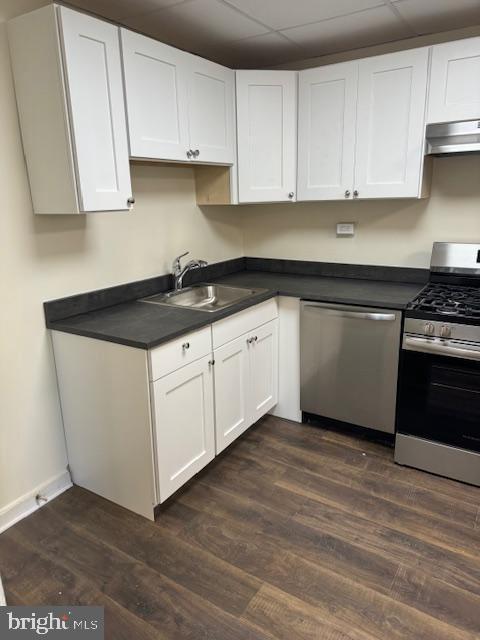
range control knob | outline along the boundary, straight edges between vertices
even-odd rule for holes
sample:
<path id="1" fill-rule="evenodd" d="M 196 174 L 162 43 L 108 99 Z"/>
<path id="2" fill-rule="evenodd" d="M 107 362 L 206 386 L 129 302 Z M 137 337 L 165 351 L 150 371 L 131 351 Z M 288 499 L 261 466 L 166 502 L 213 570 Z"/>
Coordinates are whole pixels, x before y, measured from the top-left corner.
<path id="1" fill-rule="evenodd" d="M 440 333 L 442 338 L 450 338 L 451 336 L 451 327 L 446 325 L 444 325 L 441 327 L 441 331 Z"/>
<path id="2" fill-rule="evenodd" d="M 434 325 L 430 322 L 427 322 L 424 327 L 424 331 L 425 335 L 427 335 L 431 336 L 435 334 L 435 329 Z"/>

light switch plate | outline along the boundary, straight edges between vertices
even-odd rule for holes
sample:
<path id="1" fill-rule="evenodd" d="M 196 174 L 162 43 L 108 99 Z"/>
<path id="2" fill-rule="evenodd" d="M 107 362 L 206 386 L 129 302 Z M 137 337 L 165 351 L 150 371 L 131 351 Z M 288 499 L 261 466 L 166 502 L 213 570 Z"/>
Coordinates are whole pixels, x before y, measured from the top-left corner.
<path id="1" fill-rule="evenodd" d="M 355 234 L 355 223 L 351 222 L 352 223 L 337 223 L 336 227 L 336 231 L 337 237 L 353 237 Z"/>

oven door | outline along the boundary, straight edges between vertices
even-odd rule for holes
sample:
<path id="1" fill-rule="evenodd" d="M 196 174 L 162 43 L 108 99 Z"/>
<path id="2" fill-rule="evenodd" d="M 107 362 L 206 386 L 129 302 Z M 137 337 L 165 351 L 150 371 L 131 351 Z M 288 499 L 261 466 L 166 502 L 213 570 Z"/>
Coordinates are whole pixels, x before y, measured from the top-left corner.
<path id="1" fill-rule="evenodd" d="M 480 452 L 480 344 L 441 340 L 437 338 L 426 338 L 405 334 L 403 339 L 399 391 L 397 432 L 473 451 Z"/>

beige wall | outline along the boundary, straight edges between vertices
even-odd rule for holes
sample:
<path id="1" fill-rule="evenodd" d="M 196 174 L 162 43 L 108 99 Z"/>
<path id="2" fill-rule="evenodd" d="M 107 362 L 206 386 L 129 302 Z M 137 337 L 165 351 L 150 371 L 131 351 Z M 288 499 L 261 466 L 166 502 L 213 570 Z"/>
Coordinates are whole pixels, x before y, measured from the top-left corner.
<path id="1" fill-rule="evenodd" d="M 1 301 L 0 324 L 0 510 L 63 471 L 66 463 L 62 425 L 52 355 L 43 315 L 42 304 L 45 300 L 167 272 L 173 256 L 189 249 L 193 255 L 213 262 L 243 255 L 242 232 L 236 221 L 235 208 L 200 210 L 195 203 L 193 174 L 190 168 L 154 165 L 133 165 L 133 188 L 137 203 L 133 213 L 108 213 L 83 216 L 33 216 L 19 133 L 9 60 L 5 24 L 0 22 L 0 188 L 1 197 L 0 230 L 0 297 Z"/>
<path id="2" fill-rule="evenodd" d="M 244 235 L 245 254 L 252 256 L 315 260 L 352 263 L 428 267 L 432 241 L 480 242 L 480 156 L 434 158 L 431 198 L 424 200 L 395 200 L 306 203 L 241 207 Z M 336 238 L 336 222 L 356 222 L 356 233 L 354 238 Z"/>

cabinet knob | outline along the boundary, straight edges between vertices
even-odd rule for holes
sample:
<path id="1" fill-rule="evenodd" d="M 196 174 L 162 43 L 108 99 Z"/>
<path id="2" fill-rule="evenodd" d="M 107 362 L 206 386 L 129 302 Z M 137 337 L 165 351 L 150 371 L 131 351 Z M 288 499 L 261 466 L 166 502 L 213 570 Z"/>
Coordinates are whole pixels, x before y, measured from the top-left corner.
<path id="1" fill-rule="evenodd" d="M 293 193 L 295 192 L 289 192 L 288 197 L 289 199 L 293 199 L 295 194 Z"/>
<path id="2" fill-rule="evenodd" d="M 247 340 L 246 341 L 248 345 L 252 343 L 253 342 L 253 338 L 247 338 Z"/>
<path id="3" fill-rule="evenodd" d="M 256 342 L 257 342 L 258 338 L 258 336 L 254 336 L 253 341 Z"/>
<path id="4" fill-rule="evenodd" d="M 208 362 L 209 366 L 214 366 L 215 364 L 215 360 L 213 360 L 215 359 L 211 360 Z"/>
<path id="5" fill-rule="evenodd" d="M 346 197 L 344 198 L 349 198 L 351 194 L 350 190 L 346 190 L 344 196 Z"/>
<path id="6" fill-rule="evenodd" d="M 192 158 L 194 154 L 195 153 L 191 150 L 188 150 L 186 153 L 188 159 Z"/>
<path id="7" fill-rule="evenodd" d="M 353 197 L 356 198 L 359 196 L 359 192 L 356 188 L 353 192 Z"/>
<path id="8" fill-rule="evenodd" d="M 194 157 L 198 157 L 200 154 L 200 152 L 197 148 L 193 153 Z"/>
<path id="9" fill-rule="evenodd" d="M 190 347 L 190 343 L 188 342 L 182 344 L 182 349 L 185 351 L 189 349 Z"/>
<path id="10" fill-rule="evenodd" d="M 135 203 L 135 198 L 133 197 L 129 197 L 127 200 L 127 204 L 131 206 L 132 205 Z"/>

